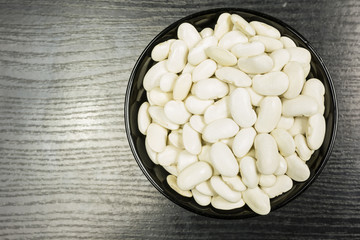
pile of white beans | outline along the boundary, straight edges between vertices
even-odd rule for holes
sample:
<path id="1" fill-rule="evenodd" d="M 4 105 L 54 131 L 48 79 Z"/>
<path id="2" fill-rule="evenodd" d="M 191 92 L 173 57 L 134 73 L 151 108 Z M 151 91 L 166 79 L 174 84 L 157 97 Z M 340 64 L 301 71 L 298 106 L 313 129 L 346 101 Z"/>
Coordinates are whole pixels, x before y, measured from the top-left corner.
<path id="1" fill-rule="evenodd" d="M 314 78 L 305 80 L 309 73 L 311 56 L 308 50 L 297 46 L 290 38 L 281 35 L 276 28 L 258 21 L 248 22 L 236 14 L 223 13 L 219 17 L 214 29 L 206 28 L 199 33 L 193 25 L 186 23 L 179 25 L 177 33 L 178 39 L 171 39 L 154 46 L 151 55 L 152 59 L 158 62 L 148 70 L 142 82 L 149 100 L 140 106 L 138 114 L 138 127 L 141 133 L 146 135 L 145 144 L 148 155 L 153 162 L 162 166 L 170 173 L 167 177 L 167 182 L 173 190 L 185 197 L 192 197 L 201 206 L 211 205 L 217 209 L 228 210 L 242 207 L 246 204 L 256 213 L 264 215 L 270 212 L 270 199 L 290 190 L 293 185 L 293 180 L 300 182 L 308 179 L 310 171 L 306 163 L 316 149 L 322 145 L 325 133 L 324 104 L 324 87 L 321 81 Z"/>

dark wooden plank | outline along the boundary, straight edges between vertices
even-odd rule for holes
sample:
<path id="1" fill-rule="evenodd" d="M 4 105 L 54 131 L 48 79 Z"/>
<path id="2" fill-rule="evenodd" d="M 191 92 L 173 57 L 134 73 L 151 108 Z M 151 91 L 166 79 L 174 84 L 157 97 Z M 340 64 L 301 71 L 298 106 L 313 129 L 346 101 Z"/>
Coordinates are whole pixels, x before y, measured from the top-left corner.
<path id="1" fill-rule="evenodd" d="M 123 1 L 0 1 L 0 224 L 0 239 L 62 239 L 66 238 L 89 239 L 275 239 L 360 239 L 360 165 L 358 161 L 360 150 L 358 144 L 360 140 L 360 55 L 360 2 L 355 0 L 339 1 L 277 1 L 273 0 L 259 1 Z M 225 221 L 198 216 L 176 206 L 156 191 L 146 179 L 136 164 L 129 149 L 124 130 L 123 107 L 125 90 L 131 70 L 142 50 L 157 33 L 176 20 L 197 11 L 218 7 L 238 7 L 256 10 L 272 15 L 291 25 L 307 38 L 324 59 L 333 77 L 338 96 L 340 116 L 338 137 L 332 156 L 324 170 L 312 186 L 296 200 L 267 216 L 235 221 Z"/>

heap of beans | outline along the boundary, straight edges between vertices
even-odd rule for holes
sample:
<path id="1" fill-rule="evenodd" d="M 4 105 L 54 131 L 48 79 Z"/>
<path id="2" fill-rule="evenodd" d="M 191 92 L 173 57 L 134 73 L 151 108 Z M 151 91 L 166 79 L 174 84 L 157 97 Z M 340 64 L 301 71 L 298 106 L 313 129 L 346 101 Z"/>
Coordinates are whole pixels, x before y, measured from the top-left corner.
<path id="1" fill-rule="evenodd" d="M 246 204 L 255 212 L 262 215 L 270 213 L 270 199 L 275 197 L 291 189 L 294 181 L 302 182 L 308 179 L 310 172 L 306 162 L 322 144 L 325 135 L 324 102 L 325 89 L 321 81 L 314 78 L 306 80 L 310 67 L 311 56 L 308 50 L 297 46 L 290 38 L 281 35 L 276 28 L 258 21 L 248 22 L 236 14 L 223 13 L 219 17 L 214 29 L 206 28 L 199 33 L 193 25 L 186 23 L 179 25 L 177 35 L 179 39 L 170 39 L 155 46 L 151 55 L 153 60 L 158 62 L 148 70 L 143 80 L 143 85 L 147 93 L 148 102 L 142 104 L 138 113 L 138 125 L 140 132 L 146 136 L 145 144 L 148 155 L 153 162 L 162 166 L 169 172 L 167 179 L 169 186 L 180 195 L 193 198 L 201 206 L 211 205 L 215 208 L 225 210 L 240 208 Z"/>

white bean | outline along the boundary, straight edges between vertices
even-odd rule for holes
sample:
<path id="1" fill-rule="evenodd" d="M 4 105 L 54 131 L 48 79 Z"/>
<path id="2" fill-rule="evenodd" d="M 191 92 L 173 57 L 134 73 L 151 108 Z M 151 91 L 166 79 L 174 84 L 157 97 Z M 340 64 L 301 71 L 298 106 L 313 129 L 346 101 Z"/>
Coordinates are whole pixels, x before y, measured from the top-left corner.
<path id="1" fill-rule="evenodd" d="M 195 189 L 193 189 L 191 190 L 194 200 L 201 206 L 206 206 L 210 204 L 211 200 L 211 196 L 208 196 L 201 193 Z"/>
<path id="2" fill-rule="evenodd" d="M 157 159 L 157 152 L 154 151 L 154 149 L 153 151 L 149 145 L 148 141 L 148 137 L 146 137 L 145 140 L 145 148 L 148 155 L 151 161 L 155 164 L 159 164 L 158 160 Z"/>
<path id="3" fill-rule="evenodd" d="M 205 126 L 202 137 L 204 141 L 206 141 L 210 143 L 214 143 L 220 140 L 221 139 L 230 138 L 236 135 L 236 134 L 239 130 L 239 127 L 232 119 L 228 118 L 222 118 L 224 119 L 220 119 L 216 120 Z"/>
<path id="4" fill-rule="evenodd" d="M 293 154 L 285 158 L 287 162 L 287 170 L 286 174 L 291 178 L 296 181 L 301 182 L 305 181 L 309 178 L 310 174 L 310 171 L 308 167 L 305 162 L 298 157 L 296 153 Z"/>
<path id="5" fill-rule="evenodd" d="M 253 21 L 249 23 L 255 30 L 258 35 L 266 36 L 269 37 L 277 39 L 281 38 L 279 37 L 281 36 L 279 31 L 275 28 L 265 23 L 257 21 Z"/>
<path id="6" fill-rule="evenodd" d="M 238 65 L 239 69 L 249 74 L 259 74 L 269 72 L 273 67 L 273 61 L 271 57 L 270 57 L 266 54 L 262 54 L 258 55 L 246 58 L 246 57 L 239 58 L 238 63 Z"/>
<path id="7" fill-rule="evenodd" d="M 291 99 L 297 97 L 300 93 L 303 87 L 305 80 L 304 71 L 300 63 L 296 62 L 290 62 L 285 65 L 283 72 L 288 76 L 289 80 L 289 85 L 287 91 L 282 95 L 286 98 Z"/>
<path id="8" fill-rule="evenodd" d="M 238 163 L 230 149 L 227 145 L 221 142 L 217 142 L 211 146 L 210 153 L 210 157 L 212 164 L 217 171 L 224 176 L 232 177 L 237 175 L 239 171 L 239 167 Z"/>
<path id="9" fill-rule="evenodd" d="M 177 78 L 178 78 L 178 75 L 174 73 L 166 73 L 161 76 L 159 84 L 160 88 L 163 92 L 169 92 L 173 91 L 174 86 Z"/>
<path id="10" fill-rule="evenodd" d="M 236 14 L 232 14 L 231 16 L 231 20 L 238 30 L 239 30 L 245 34 L 249 36 L 254 36 L 256 33 L 254 28 L 244 19 L 238 15 Z"/>
<path id="11" fill-rule="evenodd" d="M 178 172 L 180 172 L 187 167 L 192 164 L 198 161 L 198 159 L 196 155 L 192 154 L 185 150 L 184 150 L 180 152 L 179 152 L 177 156 L 177 168 Z"/>
<path id="12" fill-rule="evenodd" d="M 204 120 L 206 124 L 208 124 L 216 120 L 229 117 L 231 116 L 229 102 L 229 97 L 225 97 L 217 101 L 212 105 L 207 108 L 204 114 Z"/>
<path id="13" fill-rule="evenodd" d="M 163 166 L 162 164 L 162 166 L 168 173 L 177 177 L 178 175 L 177 167 L 175 165 Z"/>
<path id="14" fill-rule="evenodd" d="M 282 42 L 274 38 L 270 37 L 262 36 L 258 35 L 249 39 L 250 42 L 257 41 L 258 41 L 264 44 L 266 53 L 267 52 L 272 52 L 276 50 L 284 48 Z"/>
<path id="15" fill-rule="evenodd" d="M 244 156 L 248 153 L 252 146 L 253 145 L 256 134 L 256 132 L 254 128 L 250 127 L 248 128 L 242 128 L 236 135 L 233 141 L 232 145 L 232 149 L 235 156 L 240 158 Z"/>
<path id="16" fill-rule="evenodd" d="M 205 181 L 199 184 L 194 188 L 201 193 L 201 194 L 209 196 L 213 196 L 217 194 L 215 192 L 212 188 L 209 180 L 207 181 Z"/>
<path id="17" fill-rule="evenodd" d="M 270 134 L 263 133 L 256 135 L 254 142 L 255 151 L 255 155 L 257 160 L 257 167 L 259 172 L 263 174 L 272 174 L 275 172 L 279 165 L 279 161 L 277 144 L 275 140 Z"/>
<path id="18" fill-rule="evenodd" d="M 259 110 L 257 120 L 255 124 L 255 129 L 260 133 L 266 133 L 270 132 L 275 128 L 278 123 L 279 119 L 280 119 L 282 110 L 281 101 L 279 97 L 273 96 L 267 96 L 261 101 Z"/>
<path id="19" fill-rule="evenodd" d="M 137 121 L 139 130 L 143 135 L 147 135 L 146 134 L 147 129 L 151 122 L 151 118 L 148 112 L 149 104 L 148 102 L 143 102 L 145 103 L 142 103 L 138 111 L 138 117 Z"/>
<path id="20" fill-rule="evenodd" d="M 192 81 L 191 74 L 189 73 L 184 73 L 186 74 L 181 74 L 177 79 L 174 86 L 173 93 L 173 98 L 176 100 L 181 100 L 185 99 L 188 94 L 190 90 L 192 85 Z"/>
<path id="21" fill-rule="evenodd" d="M 326 128 L 326 124 L 325 119 L 322 114 L 319 113 L 309 117 L 308 124 L 306 131 L 306 137 L 307 143 L 310 149 L 315 150 L 319 149 L 321 146 L 324 140 Z"/>
<path id="22" fill-rule="evenodd" d="M 229 89 L 227 84 L 215 78 L 210 78 L 208 79 L 204 79 L 199 81 L 193 85 L 191 92 L 196 96 L 199 98 L 204 100 L 221 98 L 227 95 Z"/>
<path id="23" fill-rule="evenodd" d="M 204 28 L 200 33 L 201 37 L 204 38 L 211 36 L 214 34 L 214 30 L 212 28 L 206 27 L 208 28 Z"/>
<path id="24" fill-rule="evenodd" d="M 246 187 L 241 180 L 240 176 L 239 175 L 235 175 L 237 176 L 231 177 L 222 176 L 222 180 L 232 189 L 240 192 L 246 190 Z"/>
<path id="25" fill-rule="evenodd" d="M 291 48 L 287 48 L 290 54 L 290 61 L 293 61 L 298 62 L 304 65 L 309 64 L 311 60 L 311 56 L 310 52 L 306 49 L 301 47 L 293 47 Z"/>
<path id="26" fill-rule="evenodd" d="M 168 175 L 166 179 L 169 186 L 175 191 L 181 195 L 185 197 L 192 197 L 192 195 L 191 191 L 187 190 L 182 190 L 177 184 L 177 177 L 173 175 Z"/>
<path id="27" fill-rule="evenodd" d="M 177 124 L 185 124 L 189 119 L 191 115 L 187 110 L 185 106 L 184 102 L 180 101 L 172 100 L 166 103 L 164 107 L 164 112 L 167 118 L 171 121 Z"/>
<path id="28" fill-rule="evenodd" d="M 237 61 L 237 59 L 232 53 L 225 49 L 217 46 L 212 46 L 205 49 L 205 52 L 208 57 L 212 59 L 219 64 L 223 66 L 232 66 L 236 65 Z"/>
<path id="29" fill-rule="evenodd" d="M 210 178 L 210 183 L 215 192 L 220 196 L 226 200 L 230 202 L 238 202 L 241 198 L 241 192 L 238 192 L 233 190 L 218 176 L 214 176 Z"/>
<path id="30" fill-rule="evenodd" d="M 157 159 L 160 165 L 165 166 L 169 166 L 175 163 L 177 159 L 180 149 L 177 148 L 171 145 L 167 145 L 164 150 L 157 155 Z"/>
<path id="31" fill-rule="evenodd" d="M 265 45 L 262 43 L 258 41 L 253 41 L 255 42 L 245 43 L 240 43 L 236 44 L 231 48 L 231 52 L 237 57 L 249 57 L 259 55 L 265 52 Z"/>
<path id="32" fill-rule="evenodd" d="M 315 99 L 312 97 L 304 95 L 300 95 L 292 99 L 287 99 L 283 100 L 282 105 L 283 106 L 282 110 L 282 114 L 287 117 L 300 116 L 311 116 L 317 113 L 318 111 L 318 105 Z"/>
<path id="33" fill-rule="evenodd" d="M 229 50 L 236 44 L 239 43 L 247 43 L 248 41 L 248 39 L 242 32 L 238 31 L 231 31 L 224 34 L 224 35 L 219 41 L 218 46 L 224 49 Z"/>
<path id="34" fill-rule="evenodd" d="M 186 123 L 183 128 L 183 134 L 182 139 L 183 137 L 183 143 L 186 150 L 191 153 L 196 155 L 200 153 L 201 151 L 201 138 L 198 132 L 197 132 L 193 129 L 191 127 L 189 124 L 190 123 Z"/>
<path id="35" fill-rule="evenodd" d="M 261 215 L 265 215 L 269 213 L 271 208 L 270 204 L 270 200 L 267 194 L 258 187 L 250 189 L 250 188 L 243 192 L 243 199 L 248 206 L 255 212 Z"/>
<path id="36" fill-rule="evenodd" d="M 165 128 L 169 129 L 170 130 L 175 130 L 179 128 L 179 125 L 172 122 L 167 118 L 164 112 L 164 108 L 159 106 L 150 106 L 148 110 L 149 113 L 153 121 L 154 122 L 159 124 Z"/>
<path id="37" fill-rule="evenodd" d="M 198 82 L 198 81 L 203 79 L 207 79 L 213 76 L 217 68 L 217 65 L 215 61 L 210 59 L 207 59 L 205 60 L 195 67 L 192 73 L 192 81 L 194 82 Z"/>
<path id="38" fill-rule="evenodd" d="M 159 153 L 165 150 L 167 137 L 167 130 L 158 124 L 156 123 L 151 123 L 148 128 L 147 133 L 147 140 L 150 148 L 154 151 Z"/>
<path id="39" fill-rule="evenodd" d="M 143 84 L 144 87 L 146 91 L 149 91 L 154 88 L 159 86 L 160 84 L 160 80 L 163 74 L 168 73 L 168 71 L 166 67 L 166 61 L 160 61 L 151 67 L 146 73 L 144 77 Z"/>
<path id="40" fill-rule="evenodd" d="M 274 138 L 275 139 L 279 150 L 282 155 L 286 157 L 294 153 L 295 151 L 295 142 L 293 138 L 289 133 L 289 132 L 284 129 L 274 129 L 271 133 L 271 134 Z"/>
<path id="41" fill-rule="evenodd" d="M 306 129 L 308 124 L 308 118 L 306 117 L 295 117 L 293 123 L 293 124 L 289 130 L 288 128 L 288 132 L 293 136 L 297 135 L 298 134 L 304 134 L 306 133 Z"/>
<path id="42" fill-rule="evenodd" d="M 279 128 L 283 129 L 288 130 L 292 127 L 294 122 L 294 118 L 292 117 L 287 117 L 281 116 L 279 121 L 276 127 L 277 128 Z"/>
<path id="43" fill-rule="evenodd" d="M 318 112 L 322 114 L 324 113 L 324 108 L 325 110 L 324 104 L 324 100 L 325 88 L 323 84 L 319 79 L 313 78 L 308 80 L 307 80 L 304 85 L 302 92 L 303 95 L 305 95 L 313 97 L 317 101 L 318 105 Z"/>
<path id="44" fill-rule="evenodd" d="M 285 65 L 289 62 L 290 58 L 290 53 L 285 49 L 280 49 L 273 51 L 269 56 L 271 57 L 274 63 L 274 67 L 273 67 L 272 71 L 281 71 Z"/>
<path id="45" fill-rule="evenodd" d="M 167 68 L 169 72 L 178 73 L 182 71 L 186 64 L 187 57 L 188 53 L 188 48 L 186 44 L 183 40 L 175 40 L 171 45 L 169 55 L 167 60 L 166 61 L 166 68 Z"/>
<path id="46" fill-rule="evenodd" d="M 283 36 L 279 39 L 283 44 L 284 48 L 291 48 L 296 47 L 296 45 L 293 40 L 288 37 L 284 36 Z"/>
<path id="47" fill-rule="evenodd" d="M 289 191 L 292 187 L 293 186 L 293 182 L 290 177 L 289 177 L 285 175 L 281 175 L 276 178 L 276 181 L 272 186 L 268 187 L 262 187 L 262 190 L 271 198 L 273 198 L 280 195 L 285 192 Z"/>
<path id="48" fill-rule="evenodd" d="M 256 163 L 254 158 L 249 156 L 244 156 L 240 161 L 240 173 L 242 177 L 242 182 L 249 188 L 254 188 L 258 186 L 259 181 L 259 177 L 257 173 Z"/>
<path id="49" fill-rule="evenodd" d="M 274 185 L 276 181 L 276 176 L 272 174 L 268 175 L 261 174 L 259 178 L 259 185 L 262 187 L 270 187 Z"/>
<path id="50" fill-rule="evenodd" d="M 246 204 L 245 203 L 241 198 L 238 202 L 234 203 L 228 201 L 224 199 L 220 196 L 214 196 L 213 198 L 212 196 L 211 204 L 214 208 L 222 210 L 226 210 L 237 209 L 242 207 Z"/>
<path id="51" fill-rule="evenodd" d="M 201 37 L 199 33 L 193 25 L 188 23 L 182 23 L 178 28 L 177 34 L 179 39 L 183 40 L 186 44 L 188 48 L 189 49 L 193 48 L 201 39 Z"/>
<path id="52" fill-rule="evenodd" d="M 182 129 L 181 131 L 179 130 L 173 130 L 173 132 L 172 130 L 168 136 L 169 143 L 178 148 L 183 149 L 184 147 L 182 137 Z"/>
<path id="53" fill-rule="evenodd" d="M 240 126 L 244 128 L 247 127 L 251 127 L 256 121 L 257 117 L 255 112 L 252 108 L 249 94 L 248 93 L 244 88 L 239 88 L 235 90 L 234 90 L 230 96 L 230 109 L 231 115 L 235 122 Z"/>
<path id="54" fill-rule="evenodd" d="M 223 35 L 230 31 L 232 27 L 231 16 L 229 13 L 222 13 L 219 17 L 215 26 L 213 34 L 217 39 L 219 39 L 223 37 Z"/>
<path id="55" fill-rule="evenodd" d="M 212 174 L 212 169 L 211 167 L 208 163 L 200 161 L 192 164 L 179 173 L 179 175 L 177 179 L 177 184 L 181 190 L 188 190 L 192 189 L 197 185 L 211 178 Z"/>
<path id="56" fill-rule="evenodd" d="M 172 94 L 167 92 L 163 92 L 160 88 L 156 87 L 149 92 L 149 96 L 148 97 L 150 102 L 151 100 L 152 104 L 153 105 L 164 106 L 166 103 L 172 99 Z"/>
<path id="57" fill-rule="evenodd" d="M 191 64 L 188 62 L 185 66 L 182 72 L 182 74 L 188 73 L 192 73 L 196 66 Z"/>
<path id="58" fill-rule="evenodd" d="M 294 141 L 296 146 L 296 151 L 298 155 L 301 159 L 305 161 L 309 160 L 312 154 L 313 154 L 313 150 L 309 149 L 309 148 L 307 145 L 305 136 L 301 134 L 299 134 L 294 137 Z"/>
<path id="59" fill-rule="evenodd" d="M 260 104 L 260 103 L 264 97 L 264 96 L 261 95 L 255 92 L 252 87 L 250 87 L 246 88 L 246 89 L 249 95 L 251 100 L 251 104 L 254 106 L 259 106 Z"/>
<path id="60" fill-rule="evenodd" d="M 261 75 L 257 75 L 253 77 L 253 82 L 252 87 L 257 94 L 272 96 L 280 95 L 285 92 L 288 88 L 289 84 L 289 80 L 287 75 L 284 73 L 280 71 L 275 71 L 273 72 L 268 73 Z"/>
<path id="61" fill-rule="evenodd" d="M 236 68 L 232 67 L 223 67 L 216 70 L 215 74 L 218 79 L 223 81 L 234 85 L 237 87 L 247 87 L 251 86 L 252 82 L 251 78 L 246 74 L 240 70 Z"/>
<path id="62" fill-rule="evenodd" d="M 158 61 L 159 62 L 165 60 L 168 56 L 171 44 L 176 40 L 174 39 L 170 39 L 168 40 L 163 42 L 156 45 L 153 49 L 151 53 L 151 57 L 154 61 Z"/>
<path id="63" fill-rule="evenodd" d="M 191 95 L 187 97 L 185 101 L 185 105 L 188 111 L 193 114 L 204 114 L 208 107 L 212 105 L 214 102 L 215 101 L 211 99 L 207 100 L 200 99 L 195 96 Z"/>
<path id="64" fill-rule="evenodd" d="M 208 58 L 204 50 L 211 46 L 216 46 L 218 42 L 217 38 L 213 36 L 208 36 L 210 37 L 203 38 L 196 46 L 191 49 L 190 50 L 188 56 L 188 62 L 191 64 L 196 66 L 197 65 Z"/>
<path id="65" fill-rule="evenodd" d="M 287 163 L 284 157 L 280 154 L 278 154 L 279 160 L 279 165 L 277 169 L 274 173 L 274 174 L 278 176 L 281 175 L 285 174 L 287 170 Z"/>
<path id="66" fill-rule="evenodd" d="M 189 121 L 191 127 L 196 131 L 200 133 L 202 133 L 204 128 L 205 128 L 206 125 L 204 120 L 203 116 L 198 115 L 195 115 L 191 116 L 191 117 Z"/>

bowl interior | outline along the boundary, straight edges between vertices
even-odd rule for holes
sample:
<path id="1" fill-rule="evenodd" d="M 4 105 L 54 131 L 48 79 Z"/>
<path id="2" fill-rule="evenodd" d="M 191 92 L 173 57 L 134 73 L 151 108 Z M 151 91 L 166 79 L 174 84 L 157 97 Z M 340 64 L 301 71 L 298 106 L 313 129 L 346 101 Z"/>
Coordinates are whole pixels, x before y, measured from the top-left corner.
<path id="1" fill-rule="evenodd" d="M 128 140 L 135 159 L 143 172 L 152 184 L 163 194 L 168 198 L 177 204 L 189 210 L 202 215 L 219 218 L 244 218 L 258 215 L 246 206 L 239 209 L 227 211 L 219 210 L 209 206 L 200 206 L 191 198 L 183 197 L 171 189 L 166 182 L 167 171 L 160 166 L 154 164 L 149 158 L 145 149 L 145 137 L 139 131 L 137 125 L 137 115 L 139 107 L 146 99 L 146 93 L 142 85 L 144 75 L 150 67 L 156 63 L 151 58 L 151 51 L 154 46 L 159 43 L 172 38 L 177 38 L 177 27 L 184 22 L 188 22 L 195 26 L 199 32 L 206 27 L 214 28 L 217 20 L 220 14 L 226 12 L 239 14 L 248 21 L 256 20 L 264 22 L 275 27 L 280 31 L 282 36 L 287 36 L 293 40 L 298 46 L 306 48 L 310 51 L 312 56 L 310 73 L 307 79 L 314 77 L 319 79 L 324 83 L 325 89 L 325 105 L 326 133 L 324 142 L 320 149 L 315 152 L 307 163 L 310 169 L 311 174 L 308 180 L 304 182 L 294 182 L 293 188 L 289 191 L 271 200 L 272 211 L 284 205 L 296 197 L 309 186 L 309 185 L 321 171 L 329 157 L 334 143 L 337 126 L 337 113 L 335 93 L 331 78 L 322 60 L 305 39 L 298 33 L 290 27 L 278 20 L 272 17 L 258 12 L 241 9 L 227 8 L 229 9 L 216 9 L 199 12 L 179 20 L 165 29 L 154 38 L 145 49 L 136 63 L 130 77 L 126 93 L 125 106 L 125 121 Z"/>

